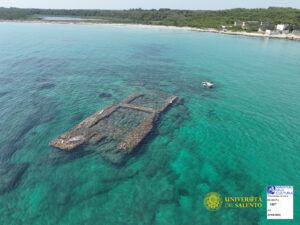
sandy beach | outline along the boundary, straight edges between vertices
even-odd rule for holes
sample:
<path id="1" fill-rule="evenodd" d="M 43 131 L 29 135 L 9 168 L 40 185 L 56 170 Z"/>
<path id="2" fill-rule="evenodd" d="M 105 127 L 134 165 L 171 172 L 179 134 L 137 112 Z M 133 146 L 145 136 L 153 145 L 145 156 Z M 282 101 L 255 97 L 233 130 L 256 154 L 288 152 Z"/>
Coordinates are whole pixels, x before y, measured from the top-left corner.
<path id="1" fill-rule="evenodd" d="M 229 31 L 218 30 L 213 28 L 205 28 L 183 27 L 170 26 L 162 25 L 150 25 L 140 24 L 118 23 L 101 23 L 77 21 L 56 21 L 34 20 L 0 20 L 0 22 L 21 23 L 47 24 L 67 24 L 82 25 L 105 26 L 131 27 L 143 28 L 168 29 L 186 30 L 189 31 L 208 32 L 224 34 L 231 35 L 238 35 L 254 37 L 267 38 L 272 38 L 285 39 L 297 41 L 300 41 L 300 35 L 290 34 L 269 35 L 257 32 L 253 32 L 251 33 L 243 31 L 239 32 Z"/>

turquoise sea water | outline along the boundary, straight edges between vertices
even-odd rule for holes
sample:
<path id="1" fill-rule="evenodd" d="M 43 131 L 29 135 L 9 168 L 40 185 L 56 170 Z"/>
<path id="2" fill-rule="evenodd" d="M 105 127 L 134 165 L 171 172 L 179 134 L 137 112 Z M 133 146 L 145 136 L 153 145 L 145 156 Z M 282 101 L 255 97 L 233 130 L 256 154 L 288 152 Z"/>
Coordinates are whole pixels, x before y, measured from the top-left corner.
<path id="1" fill-rule="evenodd" d="M 300 208 L 300 153 L 300 43 L 291 41 L 253 38 L 176 30 L 120 27 L 40 24 L 0 23 L 0 201 L 0 224 L 103 224 L 107 225 L 146 224 L 162 225 L 205 224 L 299 224 Z M 181 105 L 171 108 L 161 119 L 153 135 L 122 165 L 116 166 L 109 163 L 95 151 L 75 151 L 68 154 L 49 147 L 49 142 L 104 106 L 120 101 L 132 94 L 154 90 L 164 91 L 181 97 L 184 101 Z M 294 220 L 268 221 L 266 217 L 266 185 L 294 185 Z M 263 207 L 258 209 L 227 209 L 223 207 L 215 212 L 207 211 L 203 204 L 205 194 L 213 191 L 225 196 L 262 196 Z M 212 79 L 216 85 L 214 89 L 204 89 L 200 82 Z"/>
<path id="2" fill-rule="evenodd" d="M 50 16 L 47 16 L 43 17 L 39 17 L 40 19 L 48 21 L 107 21 L 103 19 L 89 19 L 85 18 L 73 17 L 60 17 Z"/>

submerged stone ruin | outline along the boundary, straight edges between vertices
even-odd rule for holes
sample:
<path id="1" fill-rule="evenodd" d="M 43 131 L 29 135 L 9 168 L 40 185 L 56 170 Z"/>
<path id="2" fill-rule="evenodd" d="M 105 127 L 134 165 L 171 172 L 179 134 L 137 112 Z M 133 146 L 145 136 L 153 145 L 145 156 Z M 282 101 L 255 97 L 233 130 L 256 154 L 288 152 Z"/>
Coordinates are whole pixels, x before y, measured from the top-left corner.
<path id="1" fill-rule="evenodd" d="M 149 94 L 135 94 L 129 97 L 117 104 L 111 104 L 90 116 L 71 129 L 54 140 L 50 142 L 51 146 L 67 151 L 70 151 L 82 145 L 93 149 L 101 154 L 105 158 L 114 163 L 119 163 L 124 157 L 126 155 L 134 150 L 154 128 L 155 122 L 162 112 L 163 112 L 171 105 L 179 101 L 178 97 L 162 92 L 156 92 Z"/>

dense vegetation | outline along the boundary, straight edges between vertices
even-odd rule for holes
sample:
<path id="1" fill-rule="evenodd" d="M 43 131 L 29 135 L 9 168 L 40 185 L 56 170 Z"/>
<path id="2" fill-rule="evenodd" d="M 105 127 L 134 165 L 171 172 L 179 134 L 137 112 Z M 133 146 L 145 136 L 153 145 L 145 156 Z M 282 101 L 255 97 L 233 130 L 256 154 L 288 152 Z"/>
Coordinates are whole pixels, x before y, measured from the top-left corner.
<path id="1" fill-rule="evenodd" d="M 209 28 L 220 28 L 220 24 L 232 24 L 236 21 L 246 21 L 250 20 L 261 21 L 265 21 L 277 23 L 286 23 L 294 25 L 294 27 L 299 28 L 300 26 L 300 10 L 292 8 L 285 8 L 271 7 L 267 9 L 242 9 L 240 8 L 236 9 L 212 11 L 208 10 L 172 10 L 168 9 L 150 10 L 135 9 L 127 10 L 61 10 L 39 9 L 0 8 L 0 20 L 7 20 L 30 19 L 36 18 L 43 15 L 52 16 L 67 16 L 89 18 L 99 18 L 109 20 L 110 22 L 133 23 L 164 25 L 185 26 Z"/>

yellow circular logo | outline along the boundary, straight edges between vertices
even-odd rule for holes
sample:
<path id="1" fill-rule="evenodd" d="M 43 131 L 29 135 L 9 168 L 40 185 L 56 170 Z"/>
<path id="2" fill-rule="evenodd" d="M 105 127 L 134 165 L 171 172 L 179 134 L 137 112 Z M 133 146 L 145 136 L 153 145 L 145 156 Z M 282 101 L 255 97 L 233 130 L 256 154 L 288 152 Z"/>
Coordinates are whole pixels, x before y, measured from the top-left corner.
<path id="1" fill-rule="evenodd" d="M 221 195 L 215 192 L 211 192 L 207 194 L 206 195 L 204 199 L 204 206 L 208 209 L 206 210 L 214 211 L 219 210 L 221 207 L 223 203 L 223 201 Z"/>

